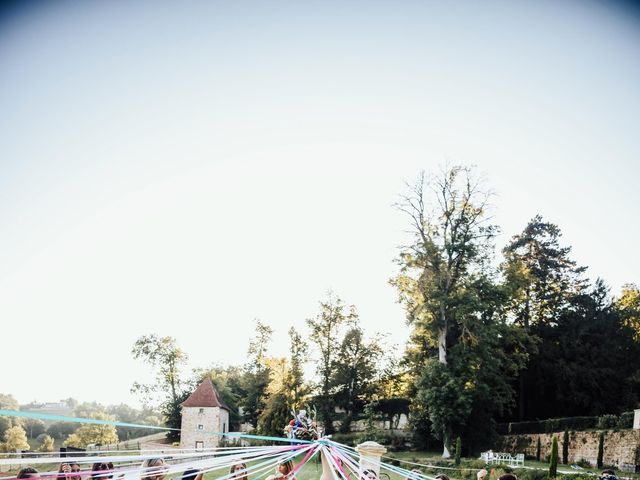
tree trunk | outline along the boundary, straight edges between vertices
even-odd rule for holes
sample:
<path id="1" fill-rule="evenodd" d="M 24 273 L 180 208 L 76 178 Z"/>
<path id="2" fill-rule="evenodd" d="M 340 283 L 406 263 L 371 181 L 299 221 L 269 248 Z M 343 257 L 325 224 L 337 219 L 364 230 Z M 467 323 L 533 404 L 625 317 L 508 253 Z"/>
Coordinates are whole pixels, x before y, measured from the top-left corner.
<path id="1" fill-rule="evenodd" d="M 446 340 L 447 335 L 446 328 L 441 328 L 439 332 L 438 338 L 439 356 L 439 363 L 447 365 L 447 353 L 446 349 L 447 345 L 447 338 Z"/>

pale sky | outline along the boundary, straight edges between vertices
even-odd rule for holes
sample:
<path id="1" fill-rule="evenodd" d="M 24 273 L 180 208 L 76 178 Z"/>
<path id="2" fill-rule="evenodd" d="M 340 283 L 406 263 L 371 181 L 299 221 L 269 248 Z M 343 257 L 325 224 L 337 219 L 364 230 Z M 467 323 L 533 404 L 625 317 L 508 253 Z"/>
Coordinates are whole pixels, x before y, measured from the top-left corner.
<path id="1" fill-rule="evenodd" d="M 146 380 L 147 368 L 131 358 L 130 349 L 137 336 L 148 333 L 174 336 L 191 358 L 190 366 L 244 363 L 255 317 L 276 329 L 272 354 L 286 354 L 288 326 L 304 327 L 304 320 L 317 312 L 317 303 L 329 288 L 358 309 L 366 331 L 389 332 L 400 353 L 408 332 L 395 290 L 388 283 L 407 222 L 392 206 L 405 181 L 445 163 L 477 164 L 495 191 L 495 220 L 503 228 L 499 248 L 537 212 L 560 226 L 577 262 L 588 265 L 590 277 L 602 276 L 617 291 L 625 282 L 640 282 L 638 182 L 640 178 L 640 15 L 625 4 L 613 2 L 502 1 L 194 2 L 60 0 L 4 8 L 0 22 L 0 316 L 2 331 L 1 393 L 11 393 L 20 401 L 51 401 L 71 396 L 88 401 L 136 403 L 128 391 L 134 380 Z"/>

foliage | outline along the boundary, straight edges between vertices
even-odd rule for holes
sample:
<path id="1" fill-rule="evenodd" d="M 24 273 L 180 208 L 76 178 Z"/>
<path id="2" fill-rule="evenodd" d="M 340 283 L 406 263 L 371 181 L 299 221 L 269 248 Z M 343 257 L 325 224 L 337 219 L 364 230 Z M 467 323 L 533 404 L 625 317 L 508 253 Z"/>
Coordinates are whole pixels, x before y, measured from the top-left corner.
<path id="1" fill-rule="evenodd" d="M 190 392 L 199 386 L 207 377 L 211 380 L 224 403 L 229 407 L 230 411 L 229 418 L 230 430 L 237 429 L 240 423 L 240 417 L 238 409 L 241 398 L 241 392 L 239 386 L 242 380 L 242 373 L 240 368 L 232 366 L 225 368 L 219 365 L 215 365 L 207 368 L 198 368 L 193 370 L 192 380 L 188 383 Z"/>
<path id="2" fill-rule="evenodd" d="M 344 325 L 353 324 L 358 317 L 354 306 L 347 307 L 340 298 L 329 292 L 326 299 L 320 302 L 320 310 L 316 317 L 306 321 L 310 332 L 309 336 L 318 350 L 319 356 L 317 363 L 317 373 L 319 377 L 319 394 L 316 399 L 320 407 L 320 418 L 324 425 L 325 433 L 333 433 L 333 412 L 334 404 L 332 394 L 332 378 L 339 355 L 339 331 Z"/>
<path id="3" fill-rule="evenodd" d="M 91 424 L 87 423 L 82 425 L 73 433 L 68 436 L 63 445 L 79 448 L 85 448 L 89 445 L 106 445 L 118 443 L 118 439 L 116 427 L 112 425 L 98 424 Z M 97 420 L 114 421 L 115 417 L 107 414 L 99 413 L 92 413 L 89 417 Z"/>
<path id="4" fill-rule="evenodd" d="M 47 434 L 58 440 L 62 440 L 79 428 L 79 424 L 70 422 L 61 422 L 55 422 L 49 425 L 47 429 Z"/>
<path id="5" fill-rule="evenodd" d="M 633 426 L 634 412 L 625 412 L 620 415 L 617 422 L 616 427 L 616 428 L 621 429 L 631 429 Z"/>
<path id="6" fill-rule="evenodd" d="M 46 434 L 42 434 L 42 435 L 38 437 L 39 444 L 40 446 L 38 450 L 41 452 L 53 452 L 54 448 L 54 439 L 50 436 Z"/>
<path id="7" fill-rule="evenodd" d="M 535 455 L 536 461 L 540 461 L 541 457 L 541 440 L 539 436 L 537 438 L 536 450 L 536 454 Z"/>
<path id="8" fill-rule="evenodd" d="M 598 417 L 597 426 L 598 429 L 611 429 L 617 427 L 620 418 L 616 415 L 609 414 Z"/>
<path id="9" fill-rule="evenodd" d="M 46 431 L 45 423 L 41 420 L 37 419 L 24 419 L 24 427 L 29 439 L 33 439 L 37 437 Z"/>
<path id="10" fill-rule="evenodd" d="M 570 439 L 569 432 L 565 430 L 563 435 L 562 456 L 562 464 L 568 464 L 568 457 L 569 445 Z"/>
<path id="11" fill-rule="evenodd" d="M 291 415 L 286 396 L 282 392 L 271 394 L 266 402 L 265 408 L 262 414 L 259 418 L 258 425 L 258 432 L 263 435 L 274 436 L 279 437 L 283 436 L 283 430 L 291 418 Z"/>
<path id="12" fill-rule="evenodd" d="M 242 377 L 242 390 L 244 394 L 241 400 L 243 408 L 243 420 L 249 423 L 254 427 L 258 427 L 258 420 L 265 407 L 267 396 L 267 388 L 271 379 L 270 371 L 266 363 L 268 347 L 272 336 L 273 331 L 270 327 L 259 320 L 256 320 L 256 335 L 250 339 L 248 351 L 248 362 L 245 367 L 245 371 Z"/>
<path id="13" fill-rule="evenodd" d="M 454 457 L 455 459 L 455 465 L 459 467 L 461 460 L 461 438 L 458 436 L 456 440 L 455 453 Z"/>
<path id="14" fill-rule="evenodd" d="M 4 433 L 4 442 L 2 445 L 4 450 L 8 452 L 22 451 L 26 450 L 30 450 L 30 446 L 27 440 L 27 436 L 25 431 L 23 427 L 19 425 L 15 425 L 7 429 Z"/>
<path id="15" fill-rule="evenodd" d="M 549 478 L 554 478 L 557 476 L 558 456 L 558 441 L 556 436 L 554 436 L 552 442 L 552 447 L 550 456 L 549 471 Z"/>
<path id="16" fill-rule="evenodd" d="M 154 404 L 153 398 L 160 394 L 160 408 L 164 418 L 166 426 L 175 429 L 166 434 L 170 440 L 179 440 L 179 431 L 181 427 L 180 404 L 185 399 L 184 382 L 181 378 L 180 371 L 181 366 L 187 362 L 187 356 L 178 346 L 174 338 L 168 336 L 162 337 L 153 334 L 141 336 L 135 343 L 132 350 L 132 354 L 135 359 L 141 359 L 155 369 L 156 381 L 151 384 L 144 385 L 137 382 L 132 386 L 132 392 L 136 392 L 142 395 L 144 404 Z"/>
<path id="17" fill-rule="evenodd" d="M 304 380 L 304 373 L 303 369 L 308 355 L 309 347 L 303 336 L 292 326 L 288 332 L 290 343 L 289 351 L 290 355 L 289 359 L 290 367 L 288 375 L 286 379 L 286 388 L 290 393 L 290 405 L 295 410 L 299 409 L 302 405 L 310 391 Z"/>
<path id="18" fill-rule="evenodd" d="M 620 298 L 615 301 L 614 307 L 620 316 L 624 325 L 632 331 L 636 341 L 640 342 L 640 288 L 634 284 L 625 284 L 622 288 L 622 292 Z"/>
<path id="19" fill-rule="evenodd" d="M 12 417 L 0 416 L 0 438 L 2 438 L 7 430 L 13 426 L 22 426 L 24 422 L 21 418 L 16 417 Z M 13 410 L 18 410 L 20 409 L 19 405 L 17 401 L 12 395 L 8 394 L 0 394 L 0 409 Z"/>
<path id="20" fill-rule="evenodd" d="M 605 434 L 602 431 L 599 436 L 598 448 L 597 457 L 597 467 L 602 469 L 603 465 L 604 443 Z"/>

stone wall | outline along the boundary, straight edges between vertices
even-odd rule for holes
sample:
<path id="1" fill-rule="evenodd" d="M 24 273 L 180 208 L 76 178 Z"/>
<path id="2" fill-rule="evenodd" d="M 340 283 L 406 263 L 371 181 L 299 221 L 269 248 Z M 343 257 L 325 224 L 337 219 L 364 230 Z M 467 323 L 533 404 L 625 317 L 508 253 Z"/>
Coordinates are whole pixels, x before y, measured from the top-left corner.
<path id="1" fill-rule="evenodd" d="M 640 430 L 622 430 L 616 431 L 611 430 L 605 431 L 604 441 L 603 464 L 619 467 L 623 464 L 630 465 L 640 465 Z M 538 437 L 541 442 L 541 461 L 549 454 L 553 436 L 558 437 L 559 456 L 562 461 L 562 444 L 564 432 L 557 432 L 545 434 L 526 434 L 501 436 L 497 450 L 513 453 L 525 453 L 526 456 L 535 457 Z M 575 463 L 581 460 L 585 460 L 596 466 L 600 431 L 585 431 L 583 432 L 569 432 L 569 440 L 568 459 L 569 463 Z"/>

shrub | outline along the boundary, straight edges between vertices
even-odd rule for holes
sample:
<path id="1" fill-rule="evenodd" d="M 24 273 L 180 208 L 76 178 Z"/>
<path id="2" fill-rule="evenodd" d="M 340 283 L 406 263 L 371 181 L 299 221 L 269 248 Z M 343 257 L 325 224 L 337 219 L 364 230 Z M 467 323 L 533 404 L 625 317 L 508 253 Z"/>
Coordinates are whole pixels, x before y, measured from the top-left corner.
<path id="1" fill-rule="evenodd" d="M 557 437 L 553 436 L 552 445 L 550 461 L 549 470 L 549 478 L 554 478 L 557 476 L 558 454 L 558 444 Z"/>
<path id="2" fill-rule="evenodd" d="M 458 436 L 456 440 L 455 453 L 455 465 L 459 467 L 461 460 L 461 438 Z"/>
<path id="3" fill-rule="evenodd" d="M 539 461 L 540 461 L 541 455 L 541 440 L 539 436 L 538 436 L 537 440 L 536 451 L 536 460 Z"/>
<path id="4" fill-rule="evenodd" d="M 590 462 L 585 459 L 581 459 L 576 463 L 579 467 L 586 468 L 591 468 L 592 466 Z"/>
<path id="5" fill-rule="evenodd" d="M 633 428 L 633 424 L 634 412 L 625 412 L 620 415 L 616 427 L 620 429 L 629 429 Z"/>
<path id="6" fill-rule="evenodd" d="M 601 469 L 603 466 L 603 461 L 604 439 L 604 432 L 601 432 L 599 436 L 598 450 L 597 457 L 597 467 Z"/>
<path id="7" fill-rule="evenodd" d="M 538 469 L 518 469 L 514 472 L 519 480 L 547 480 L 548 473 L 546 470 Z"/>
<path id="8" fill-rule="evenodd" d="M 602 430 L 616 428 L 619 420 L 618 416 L 614 415 L 605 415 L 598 417 L 597 428 Z"/>
<path id="9" fill-rule="evenodd" d="M 569 432 L 565 430 L 563 437 L 562 459 L 562 463 L 566 465 L 568 462 L 569 439 Z"/>

